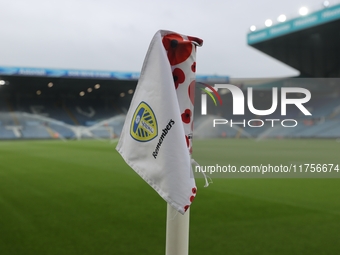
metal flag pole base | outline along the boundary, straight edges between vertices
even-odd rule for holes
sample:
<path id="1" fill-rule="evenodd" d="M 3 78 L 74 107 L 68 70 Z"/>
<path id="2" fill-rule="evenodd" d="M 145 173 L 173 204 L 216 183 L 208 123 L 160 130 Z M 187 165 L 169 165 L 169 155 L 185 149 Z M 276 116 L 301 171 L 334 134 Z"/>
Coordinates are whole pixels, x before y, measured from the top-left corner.
<path id="1" fill-rule="evenodd" d="M 184 215 L 180 214 L 173 208 L 167 203 L 167 208 L 166 231 L 166 255 L 188 255 L 189 247 L 189 223 L 190 207 Z"/>

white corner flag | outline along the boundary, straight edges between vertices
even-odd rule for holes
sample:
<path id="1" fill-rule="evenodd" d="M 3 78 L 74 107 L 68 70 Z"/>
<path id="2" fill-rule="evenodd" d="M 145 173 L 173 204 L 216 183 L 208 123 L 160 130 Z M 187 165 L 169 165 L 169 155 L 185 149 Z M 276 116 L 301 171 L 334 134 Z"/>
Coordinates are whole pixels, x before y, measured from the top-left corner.
<path id="1" fill-rule="evenodd" d="M 196 196 L 196 187 L 191 164 L 193 116 L 196 62 L 196 46 L 201 46 L 203 41 L 198 38 L 183 35 L 169 31 L 160 30 L 154 35 L 145 58 L 140 77 L 124 125 L 119 142 L 116 148 L 130 167 L 135 171 L 151 186 L 155 189 L 164 200 L 183 215 Z"/>

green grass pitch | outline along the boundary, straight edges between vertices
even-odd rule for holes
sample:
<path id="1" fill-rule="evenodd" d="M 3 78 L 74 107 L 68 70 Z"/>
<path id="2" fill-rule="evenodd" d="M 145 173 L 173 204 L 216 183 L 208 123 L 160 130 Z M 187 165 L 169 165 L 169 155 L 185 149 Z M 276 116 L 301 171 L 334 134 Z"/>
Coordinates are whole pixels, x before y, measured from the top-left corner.
<path id="1" fill-rule="evenodd" d="M 1 141 L 0 146 L 0 255 L 10 255 L 129 254 L 165 254 L 165 233 L 166 203 L 134 171 L 127 166 L 115 149 L 115 144 L 97 141 L 29 141 L 11 142 Z M 253 254 L 267 255 L 280 254 L 294 255 L 309 254 L 340 254 L 340 178 L 213 178 L 213 184 L 204 189 L 204 179 L 197 178 L 198 194 L 191 208 L 190 239 L 190 254 L 240 254 L 244 255 Z M 273 140 L 257 142 L 253 140 L 226 140 L 198 140 L 194 142 L 194 159 L 202 165 L 227 164 L 239 165 L 304 163 L 340 163 L 340 144 L 332 140 Z"/>

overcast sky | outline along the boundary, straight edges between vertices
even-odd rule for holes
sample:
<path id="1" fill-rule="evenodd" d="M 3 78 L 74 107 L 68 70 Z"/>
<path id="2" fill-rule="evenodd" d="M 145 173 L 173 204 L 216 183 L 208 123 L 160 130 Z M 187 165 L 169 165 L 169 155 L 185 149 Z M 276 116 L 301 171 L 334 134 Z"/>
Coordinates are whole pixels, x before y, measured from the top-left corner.
<path id="1" fill-rule="evenodd" d="M 70 69 L 83 69 L 113 71 L 128 71 L 139 72 L 141 68 L 150 41 L 157 30 L 164 29 L 198 37 L 204 40 L 203 47 L 199 48 L 197 54 L 197 73 L 211 75 L 226 75 L 237 78 L 290 76 L 297 75 L 297 71 L 252 48 L 247 45 L 246 38 L 250 25 L 264 26 L 264 21 L 268 18 L 275 20 L 281 14 L 285 14 L 289 17 L 294 17 L 298 15 L 298 9 L 302 6 L 307 6 L 314 10 L 322 8 L 322 0 L 175 0 L 31 0 L 0 0 L 0 66 L 55 68 Z"/>

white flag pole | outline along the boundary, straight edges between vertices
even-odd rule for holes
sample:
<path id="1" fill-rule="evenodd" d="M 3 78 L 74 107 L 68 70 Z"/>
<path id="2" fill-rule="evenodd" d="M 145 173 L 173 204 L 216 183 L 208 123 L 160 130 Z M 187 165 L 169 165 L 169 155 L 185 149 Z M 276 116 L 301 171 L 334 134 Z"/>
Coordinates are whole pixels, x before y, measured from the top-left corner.
<path id="1" fill-rule="evenodd" d="M 184 215 L 181 214 L 169 204 L 167 204 L 167 208 L 166 231 L 166 255 L 188 255 L 189 247 L 189 230 L 190 212 L 190 208 L 186 211 Z"/>

